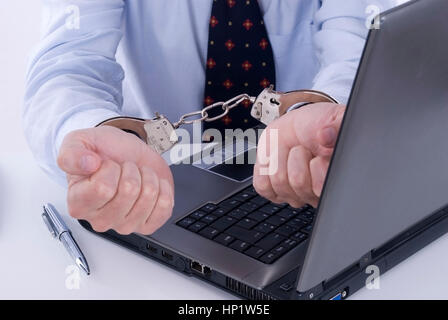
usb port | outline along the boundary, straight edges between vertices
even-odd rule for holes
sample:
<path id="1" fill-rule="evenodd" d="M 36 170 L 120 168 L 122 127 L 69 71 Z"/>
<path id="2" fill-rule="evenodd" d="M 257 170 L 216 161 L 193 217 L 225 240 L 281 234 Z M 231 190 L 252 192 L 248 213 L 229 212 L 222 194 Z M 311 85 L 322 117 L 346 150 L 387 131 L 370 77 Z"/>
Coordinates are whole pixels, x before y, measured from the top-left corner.
<path id="1" fill-rule="evenodd" d="M 168 253 L 169 252 L 167 252 L 163 250 L 162 249 L 162 253 L 161 253 L 164 258 L 171 261 L 172 259 L 173 261 L 173 255 Z"/>
<path id="2" fill-rule="evenodd" d="M 152 253 L 155 254 L 157 254 L 158 251 L 157 248 L 156 248 L 152 246 L 148 243 L 146 245 L 146 249 Z"/>

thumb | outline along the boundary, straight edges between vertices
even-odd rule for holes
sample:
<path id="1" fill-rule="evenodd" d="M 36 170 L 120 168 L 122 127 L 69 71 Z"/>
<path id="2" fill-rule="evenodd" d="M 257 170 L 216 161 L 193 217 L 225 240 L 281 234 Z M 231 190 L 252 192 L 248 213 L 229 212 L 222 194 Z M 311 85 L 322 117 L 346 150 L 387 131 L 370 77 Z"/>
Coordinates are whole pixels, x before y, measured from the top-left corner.
<path id="1" fill-rule="evenodd" d="M 346 108 L 343 106 L 337 106 L 332 112 L 326 123 L 318 130 L 317 135 L 317 141 L 319 144 L 319 150 L 321 151 L 319 155 L 324 156 L 331 156 L 334 147 L 335 147 L 338 135 Z"/>
<path id="2" fill-rule="evenodd" d="M 92 151 L 88 149 L 80 142 L 69 142 L 65 143 L 65 140 L 61 147 L 58 158 L 58 164 L 61 169 L 68 174 L 74 175 L 87 176 L 92 174 L 97 171 L 100 166 L 102 161 L 99 155 Z"/>

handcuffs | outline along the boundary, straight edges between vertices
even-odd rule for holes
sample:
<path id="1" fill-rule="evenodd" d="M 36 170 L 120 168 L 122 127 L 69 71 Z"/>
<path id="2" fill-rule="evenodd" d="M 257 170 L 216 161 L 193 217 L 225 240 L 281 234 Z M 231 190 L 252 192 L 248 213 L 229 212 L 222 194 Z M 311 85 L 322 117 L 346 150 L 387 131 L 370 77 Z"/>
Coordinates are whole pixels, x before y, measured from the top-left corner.
<path id="1" fill-rule="evenodd" d="M 309 104 L 325 102 L 338 104 L 336 100 L 323 92 L 311 90 L 299 90 L 288 92 L 279 92 L 274 90 L 273 85 L 262 91 L 258 97 L 254 97 L 244 94 L 235 97 L 225 102 L 218 102 L 206 107 L 201 110 L 183 115 L 178 122 L 173 123 L 163 115 L 156 113 L 156 117 L 148 120 L 130 117 L 117 117 L 106 120 L 96 126 L 112 126 L 136 135 L 151 147 L 155 151 L 161 154 L 171 149 L 178 141 L 178 137 L 175 130 L 183 125 L 198 122 L 208 122 L 215 121 L 227 115 L 231 109 L 240 105 L 243 101 L 248 100 L 253 104 L 251 112 L 251 116 L 258 120 L 263 124 L 268 125 L 289 111 Z M 213 108 L 222 108 L 223 112 L 219 115 L 211 118 L 208 113 Z"/>

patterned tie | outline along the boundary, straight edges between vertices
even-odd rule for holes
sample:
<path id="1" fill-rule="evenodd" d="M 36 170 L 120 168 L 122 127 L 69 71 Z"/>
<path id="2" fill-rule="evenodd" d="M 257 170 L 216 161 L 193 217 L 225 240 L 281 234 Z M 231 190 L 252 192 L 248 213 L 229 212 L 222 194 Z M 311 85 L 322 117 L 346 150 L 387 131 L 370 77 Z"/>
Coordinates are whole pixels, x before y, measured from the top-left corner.
<path id="1" fill-rule="evenodd" d="M 213 6 L 210 20 L 209 33 L 208 53 L 206 67 L 206 78 L 204 106 L 210 105 L 215 102 L 225 101 L 239 94 L 246 93 L 252 96 L 256 96 L 265 88 L 271 84 L 275 84 L 275 68 L 272 48 L 268 38 L 267 32 L 257 0 L 213 0 Z M 260 123 L 250 116 L 251 102 L 247 100 L 240 106 L 235 108 L 225 117 L 217 121 L 205 123 L 203 129 L 216 128 L 224 135 L 224 130 L 240 128 L 244 130 L 255 126 Z M 210 118 L 219 114 L 221 110 L 209 111 Z"/>

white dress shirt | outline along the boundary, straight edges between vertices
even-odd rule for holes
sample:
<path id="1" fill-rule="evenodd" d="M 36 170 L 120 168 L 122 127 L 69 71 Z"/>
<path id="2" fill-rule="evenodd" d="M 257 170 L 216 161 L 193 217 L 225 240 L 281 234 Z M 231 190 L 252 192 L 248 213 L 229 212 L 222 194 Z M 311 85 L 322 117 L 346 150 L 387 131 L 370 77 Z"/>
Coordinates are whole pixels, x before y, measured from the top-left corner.
<path id="1" fill-rule="evenodd" d="M 64 173 L 57 167 L 56 160 L 59 147 L 65 135 L 72 130 L 91 127 L 108 118 L 122 115 L 150 118 L 157 110 L 175 121 L 183 113 L 194 111 L 202 107 L 205 77 L 209 23 L 212 0 L 44 0 L 43 38 L 32 53 L 27 76 L 25 102 L 23 118 L 26 137 L 37 160 L 44 170 L 59 181 L 65 183 Z M 324 91 L 344 103 L 348 97 L 368 31 L 366 24 L 372 13 L 372 5 L 384 10 L 393 6 L 396 0 L 259 0 L 262 12 L 274 53 L 277 80 L 276 89 L 282 91 L 301 89 L 312 89 Z"/>

